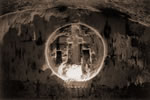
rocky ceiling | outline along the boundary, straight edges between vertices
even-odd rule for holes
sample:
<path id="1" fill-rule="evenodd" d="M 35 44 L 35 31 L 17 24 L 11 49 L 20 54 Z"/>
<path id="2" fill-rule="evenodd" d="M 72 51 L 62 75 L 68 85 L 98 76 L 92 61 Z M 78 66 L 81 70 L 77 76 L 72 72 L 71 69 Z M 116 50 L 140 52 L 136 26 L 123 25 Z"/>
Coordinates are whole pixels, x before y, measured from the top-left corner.
<path id="1" fill-rule="evenodd" d="M 1 16 L 8 16 L 5 14 L 12 13 L 17 13 L 24 12 L 29 10 L 33 10 L 45 9 L 53 7 L 57 7 L 61 6 L 72 7 L 78 9 L 86 9 L 100 11 L 107 10 L 111 12 L 111 10 L 115 10 L 114 11 L 126 14 L 129 18 L 131 20 L 137 22 L 146 26 L 150 26 L 150 1 L 148 0 L 68 0 L 31 0 L 1 0 Z"/>

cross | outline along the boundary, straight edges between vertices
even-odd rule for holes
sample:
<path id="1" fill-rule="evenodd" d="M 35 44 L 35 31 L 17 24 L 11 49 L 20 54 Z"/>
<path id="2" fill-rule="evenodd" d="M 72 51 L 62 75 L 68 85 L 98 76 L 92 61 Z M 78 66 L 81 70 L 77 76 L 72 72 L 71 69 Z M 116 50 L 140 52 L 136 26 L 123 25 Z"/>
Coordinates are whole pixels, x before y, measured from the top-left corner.
<path id="1" fill-rule="evenodd" d="M 71 47 L 71 55 L 72 53 L 71 60 L 73 64 L 75 64 L 79 65 L 81 63 L 81 59 L 80 54 L 81 56 L 81 52 L 80 48 L 81 50 L 80 44 L 84 43 L 83 42 L 83 38 L 78 36 L 78 35 L 80 32 L 80 27 L 77 25 L 72 25 L 71 28 L 71 35 L 67 40 L 68 44 L 69 44 L 73 45 Z"/>

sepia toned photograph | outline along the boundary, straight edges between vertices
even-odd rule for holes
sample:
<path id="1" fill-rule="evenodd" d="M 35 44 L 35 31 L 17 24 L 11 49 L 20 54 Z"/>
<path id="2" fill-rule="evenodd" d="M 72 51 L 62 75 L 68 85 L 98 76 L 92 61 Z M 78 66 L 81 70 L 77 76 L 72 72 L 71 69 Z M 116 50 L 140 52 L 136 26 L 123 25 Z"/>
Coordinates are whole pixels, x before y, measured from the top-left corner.
<path id="1" fill-rule="evenodd" d="M 0 0 L 0 100 L 150 100 L 150 0 Z"/>

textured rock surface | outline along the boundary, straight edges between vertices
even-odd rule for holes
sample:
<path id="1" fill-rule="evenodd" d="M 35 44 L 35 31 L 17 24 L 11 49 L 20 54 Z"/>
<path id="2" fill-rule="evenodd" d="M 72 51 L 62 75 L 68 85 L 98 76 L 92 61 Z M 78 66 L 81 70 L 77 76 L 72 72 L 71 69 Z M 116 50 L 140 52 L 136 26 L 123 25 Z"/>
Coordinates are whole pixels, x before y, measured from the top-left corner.
<path id="1" fill-rule="evenodd" d="M 101 12 L 93 8 L 81 9 L 82 8 L 87 5 L 87 3 L 79 1 L 82 6 L 80 6 L 80 9 L 75 8 L 68 8 L 64 6 L 61 6 L 50 9 L 44 9 L 36 10 L 34 9 L 2 16 L 0 18 L 1 30 L 0 28 L 1 49 L 0 47 L 1 55 L 1 73 L 3 77 L 1 78 L 2 82 L 1 89 L 3 86 L 3 92 L 6 97 L 54 97 L 58 96 L 63 97 L 68 94 L 68 97 L 73 95 L 81 97 L 87 97 L 91 98 L 98 97 L 106 97 L 117 96 L 122 97 L 139 96 L 145 97 L 149 95 L 149 89 L 146 83 L 150 82 L 150 67 L 149 69 L 150 50 L 149 46 L 150 42 L 150 29 L 146 21 L 144 24 L 140 24 L 133 21 L 127 16 L 128 14 L 126 10 L 122 10 L 127 13 L 121 13 L 117 11 L 111 5 L 111 9 L 103 9 L 110 6 L 104 4 L 106 3 L 114 3 L 118 4 L 129 3 L 117 0 L 113 0 L 100 3 L 101 7 L 97 7 L 96 1 L 88 2 L 88 5 L 92 5 L 98 9 L 101 9 Z M 92 80 L 91 87 L 84 89 L 79 89 L 73 90 L 64 88 L 61 83 L 63 82 L 55 76 L 51 76 L 51 70 L 42 71 L 42 66 L 46 66 L 45 59 L 44 55 L 45 43 L 49 35 L 57 28 L 62 25 L 72 22 L 79 22 L 79 21 L 83 22 L 93 27 L 98 30 L 105 40 L 108 46 L 108 55 L 105 61 L 104 68 L 100 74 Z M 75 3 L 72 1 L 65 5 L 70 5 Z M 83 91 L 90 91 L 87 94 Z M 73 91 L 79 91 L 77 92 L 71 92 Z M 144 90 L 144 94 L 142 93 Z"/>
<path id="2" fill-rule="evenodd" d="M 61 0 L 27 0 L 2 0 L 2 14 L 6 14 L 7 13 L 19 11 L 31 9 L 35 10 L 36 9 L 40 9 L 54 7 L 58 5 L 65 5 L 67 6 L 80 8 L 87 9 L 101 9 L 105 7 L 106 8 L 112 8 L 118 11 L 123 12 L 130 16 L 131 18 L 131 20 L 133 20 L 137 22 L 141 23 L 145 25 L 150 26 L 150 1 L 148 0 L 81 0 Z"/>

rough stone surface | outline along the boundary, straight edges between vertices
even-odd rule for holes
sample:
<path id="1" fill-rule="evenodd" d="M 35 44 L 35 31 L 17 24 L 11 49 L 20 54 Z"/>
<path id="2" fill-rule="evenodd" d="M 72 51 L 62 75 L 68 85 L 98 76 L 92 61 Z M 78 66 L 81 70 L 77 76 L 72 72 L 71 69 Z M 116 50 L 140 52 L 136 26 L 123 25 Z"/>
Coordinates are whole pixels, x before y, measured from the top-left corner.
<path id="1" fill-rule="evenodd" d="M 12 12 L 16 12 L 30 9 L 37 10 L 35 9 L 40 9 L 53 7 L 57 7 L 58 5 L 65 6 L 73 7 L 85 9 L 90 9 L 94 10 L 98 9 L 109 8 L 117 10 L 117 11 L 125 13 L 131 17 L 131 20 L 133 20 L 137 22 L 141 23 L 145 25 L 150 26 L 150 5 L 150 1 L 148 0 L 68 0 L 70 1 L 66 0 L 29 0 L 31 1 L 27 0 L 3 0 L 1 1 L 2 7 L 2 15 L 5 14 Z"/>
<path id="2" fill-rule="evenodd" d="M 4 97 L 44 97 L 59 98 L 69 95 L 65 98 L 74 96 L 81 97 L 88 97 L 89 99 L 98 98 L 113 97 L 117 96 L 122 97 L 128 97 L 132 96 L 139 97 L 145 97 L 149 96 L 149 87 L 148 83 L 150 82 L 150 70 L 149 66 L 150 52 L 150 37 L 149 30 L 150 32 L 150 27 L 138 23 L 130 20 L 124 13 L 116 12 L 116 10 L 107 9 L 103 9 L 102 12 L 88 10 L 86 9 L 77 9 L 67 8 L 63 6 L 56 8 L 50 9 L 36 10 L 38 11 L 31 10 L 24 12 L 12 14 L 6 16 L 2 16 L 0 19 L 2 27 L 0 31 L 1 45 L 0 49 L 1 55 L 1 79 L 1 83 L 4 85 L 1 85 L 0 89 L 3 90 Z M 52 75 L 50 70 L 41 71 L 42 67 L 47 65 L 46 64 L 44 55 L 45 43 L 48 37 L 54 30 L 63 25 L 68 23 L 75 22 L 80 22 L 80 21 L 89 25 L 93 27 L 98 30 L 105 40 L 107 44 L 107 57 L 105 61 L 104 67 L 98 76 L 93 79 L 90 86 L 86 88 L 78 89 L 80 88 L 67 88 L 63 87 L 63 81 Z M 118 3 L 118 0 L 110 0 L 114 2 L 114 1 Z"/>

